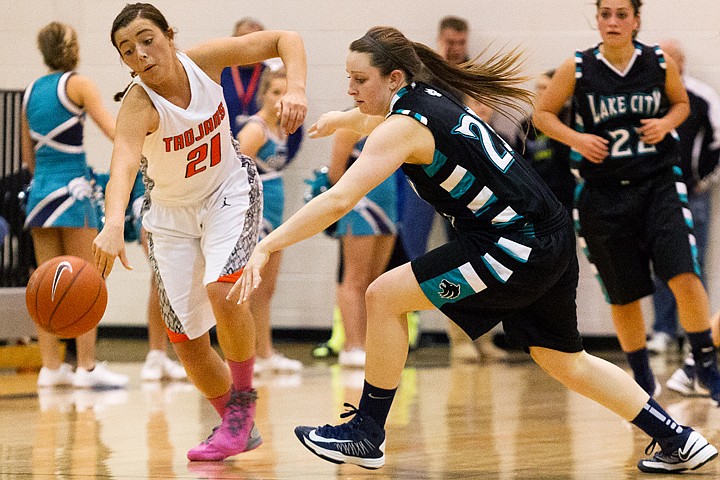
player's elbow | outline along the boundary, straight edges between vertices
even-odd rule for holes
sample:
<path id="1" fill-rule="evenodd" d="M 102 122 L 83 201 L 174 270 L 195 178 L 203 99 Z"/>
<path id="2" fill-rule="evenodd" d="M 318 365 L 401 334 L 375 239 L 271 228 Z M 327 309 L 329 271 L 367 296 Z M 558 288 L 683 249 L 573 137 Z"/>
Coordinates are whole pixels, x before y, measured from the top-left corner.
<path id="1" fill-rule="evenodd" d="M 340 218 L 352 210 L 359 200 L 346 191 L 341 191 L 336 188 L 331 188 L 323 194 L 326 198 L 327 203 L 331 208 L 334 217 Z"/>

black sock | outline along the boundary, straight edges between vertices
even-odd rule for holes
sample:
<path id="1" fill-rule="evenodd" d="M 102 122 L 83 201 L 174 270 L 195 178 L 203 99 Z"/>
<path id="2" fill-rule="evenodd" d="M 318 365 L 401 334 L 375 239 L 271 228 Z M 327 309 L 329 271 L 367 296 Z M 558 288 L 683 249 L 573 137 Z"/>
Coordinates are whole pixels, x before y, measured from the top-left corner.
<path id="1" fill-rule="evenodd" d="M 647 349 L 644 348 L 639 350 L 631 352 L 626 352 L 628 362 L 633 372 L 635 380 L 650 396 L 654 396 L 655 386 L 655 379 L 649 364 L 649 357 Z"/>
<path id="2" fill-rule="evenodd" d="M 672 419 L 656 401 L 650 398 L 638 415 L 631 422 L 654 439 L 658 441 L 663 451 L 669 452 L 673 451 L 682 446 L 691 429 L 680 425 Z"/>
<path id="3" fill-rule="evenodd" d="M 365 381 L 359 406 L 359 410 L 373 418 L 379 426 L 383 429 L 397 389 L 383 389 L 374 386 Z"/>
<path id="4" fill-rule="evenodd" d="M 712 342 L 711 332 L 709 329 L 702 332 L 688 332 L 687 336 L 690 343 L 693 356 L 697 368 L 711 368 L 716 363 L 715 350 L 714 346 Z"/>
<path id="5" fill-rule="evenodd" d="M 716 350 L 712 342 L 711 332 L 709 329 L 702 332 L 688 332 L 687 334 L 695 364 L 697 374 L 699 381 L 713 392 L 717 392 L 720 388 L 720 378 L 717 374 L 717 357 Z"/>

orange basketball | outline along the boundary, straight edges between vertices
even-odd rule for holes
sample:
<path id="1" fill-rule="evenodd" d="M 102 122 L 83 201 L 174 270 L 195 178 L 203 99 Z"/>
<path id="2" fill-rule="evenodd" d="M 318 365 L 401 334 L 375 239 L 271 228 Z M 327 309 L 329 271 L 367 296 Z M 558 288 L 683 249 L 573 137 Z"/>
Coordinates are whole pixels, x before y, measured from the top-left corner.
<path id="1" fill-rule="evenodd" d="M 62 338 L 74 338 L 96 327 L 105 312 L 107 302 L 107 292 L 105 281 L 95 267 L 79 257 L 69 256 L 59 256 L 49 260 L 38 267 L 29 280 L 26 290 L 26 306 L 31 317 L 40 328 Z"/>

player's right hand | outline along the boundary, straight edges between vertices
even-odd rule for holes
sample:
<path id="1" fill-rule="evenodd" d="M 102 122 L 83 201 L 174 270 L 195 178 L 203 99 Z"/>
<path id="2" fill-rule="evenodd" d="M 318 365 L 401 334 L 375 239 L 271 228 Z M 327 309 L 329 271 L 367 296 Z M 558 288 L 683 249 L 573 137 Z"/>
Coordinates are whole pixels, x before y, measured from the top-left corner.
<path id="1" fill-rule="evenodd" d="M 581 134 L 580 140 L 571 146 L 585 158 L 592 163 L 602 163 L 609 154 L 608 146 L 610 142 L 606 139 L 592 134 Z"/>
<path id="2" fill-rule="evenodd" d="M 112 270 L 116 256 L 119 257 L 122 264 L 128 271 L 133 269 L 128 260 L 126 254 L 125 245 L 122 228 L 118 229 L 107 224 L 93 241 L 93 249 L 94 265 L 104 278 L 107 278 Z"/>
<path id="3" fill-rule="evenodd" d="M 249 296 L 258 288 L 262 280 L 261 275 L 261 269 L 269 261 L 270 253 L 263 249 L 263 242 L 261 241 L 253 250 L 247 263 L 244 267 L 241 275 L 229 292 L 226 299 L 232 302 L 237 295 L 237 305 L 247 301 Z"/>
<path id="4" fill-rule="evenodd" d="M 338 122 L 339 118 L 343 113 L 339 111 L 330 111 L 321 115 L 316 122 L 312 125 L 308 131 L 308 136 L 311 138 L 320 138 L 332 135 L 340 126 Z"/>

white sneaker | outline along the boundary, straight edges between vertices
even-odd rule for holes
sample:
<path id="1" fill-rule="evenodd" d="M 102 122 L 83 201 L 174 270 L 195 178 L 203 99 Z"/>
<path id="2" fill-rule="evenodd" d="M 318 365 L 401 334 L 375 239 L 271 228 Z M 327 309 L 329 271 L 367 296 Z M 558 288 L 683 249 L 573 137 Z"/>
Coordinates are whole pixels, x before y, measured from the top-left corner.
<path id="1" fill-rule="evenodd" d="M 66 363 L 62 363 L 58 369 L 51 369 L 46 367 L 42 367 L 38 375 L 37 386 L 42 387 L 69 386 L 73 384 L 75 376 L 71 366 Z"/>
<path id="2" fill-rule="evenodd" d="M 666 386 L 671 390 L 686 396 L 701 396 L 706 397 L 710 396 L 710 391 L 699 383 L 696 375 L 689 376 L 684 368 L 678 368 L 666 382 Z M 685 363 L 689 371 L 693 371 L 694 361 L 691 356 L 690 358 L 686 359 Z"/>
<path id="3" fill-rule="evenodd" d="M 145 381 L 159 381 L 163 379 L 174 380 L 183 380 L 187 379 L 187 374 L 183 366 L 167 357 L 166 352 L 159 350 L 151 350 L 148 354 L 141 370 L 141 379 Z"/>
<path id="4" fill-rule="evenodd" d="M 300 361 L 288 358 L 278 352 L 274 352 L 269 358 L 256 357 L 254 365 L 254 373 L 257 374 L 268 372 L 276 372 L 295 373 L 299 372 L 303 369 L 303 365 Z"/>
<path id="5" fill-rule="evenodd" d="M 362 348 L 356 347 L 350 350 L 344 350 L 340 351 L 339 356 L 339 363 L 341 366 L 355 368 L 364 368 L 366 359 L 366 353 Z"/>
<path id="6" fill-rule="evenodd" d="M 654 353 L 658 354 L 667 352 L 671 345 L 673 344 L 674 340 L 669 334 L 662 332 L 654 332 L 650 339 L 647 342 L 647 348 L 648 352 Z"/>
<path id="7" fill-rule="evenodd" d="M 128 376 L 113 372 L 107 369 L 105 362 L 97 363 L 94 369 L 90 371 L 83 369 L 85 368 L 78 367 L 75 373 L 75 377 L 72 385 L 77 388 L 94 388 L 98 389 L 111 388 L 123 388 L 128 385 L 129 380 Z"/>

